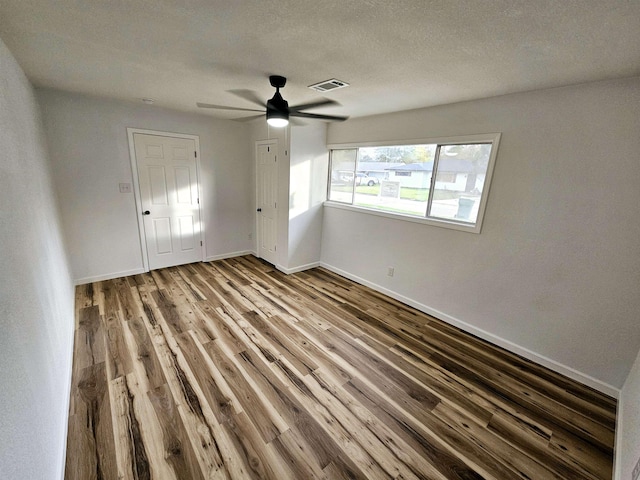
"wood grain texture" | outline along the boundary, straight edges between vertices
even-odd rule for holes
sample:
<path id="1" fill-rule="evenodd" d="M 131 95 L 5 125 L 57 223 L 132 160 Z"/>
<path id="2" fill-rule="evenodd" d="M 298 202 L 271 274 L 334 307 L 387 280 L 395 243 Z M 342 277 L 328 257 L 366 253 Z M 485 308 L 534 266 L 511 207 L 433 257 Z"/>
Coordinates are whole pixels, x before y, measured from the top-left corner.
<path id="1" fill-rule="evenodd" d="M 611 479 L 616 400 L 472 336 L 386 296 L 320 268 L 287 276 L 252 255 L 214 262 L 185 265 L 77 287 L 75 345 L 65 479 L 449 479 Z"/>

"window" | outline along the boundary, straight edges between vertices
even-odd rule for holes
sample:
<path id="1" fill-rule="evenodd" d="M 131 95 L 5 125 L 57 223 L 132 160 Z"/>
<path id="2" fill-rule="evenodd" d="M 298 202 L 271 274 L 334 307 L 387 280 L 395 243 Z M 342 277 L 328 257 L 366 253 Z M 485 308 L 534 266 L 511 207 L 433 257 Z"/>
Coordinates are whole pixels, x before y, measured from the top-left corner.
<path id="1" fill-rule="evenodd" d="M 479 233 L 500 134 L 490 134 L 389 145 L 331 145 L 331 176 L 329 184 L 328 205 L 355 207 L 373 213 L 470 231 Z M 356 175 L 363 170 L 380 181 L 362 182 Z"/>
<path id="2" fill-rule="evenodd" d="M 438 174 L 438 179 L 440 182 L 451 183 L 456 183 L 456 179 L 457 175 L 456 173 L 440 172 Z"/>

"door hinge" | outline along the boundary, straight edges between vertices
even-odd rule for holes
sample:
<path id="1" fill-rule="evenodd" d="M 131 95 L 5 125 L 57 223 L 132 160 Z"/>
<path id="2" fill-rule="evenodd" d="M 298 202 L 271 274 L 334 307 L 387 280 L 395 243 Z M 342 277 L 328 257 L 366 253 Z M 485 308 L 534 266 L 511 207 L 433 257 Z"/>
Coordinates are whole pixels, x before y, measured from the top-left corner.
<path id="1" fill-rule="evenodd" d="M 203 246 L 203 242 L 201 240 L 200 242 L 200 246 Z"/>
<path id="2" fill-rule="evenodd" d="M 197 198 L 197 202 L 199 205 L 200 201 L 199 198 Z"/>
<path id="3" fill-rule="evenodd" d="M 277 208 L 277 202 L 274 202 L 274 208 Z"/>
<path id="4" fill-rule="evenodd" d="M 197 157 L 197 151 L 194 151 L 194 155 L 196 159 Z"/>
<path id="5" fill-rule="evenodd" d="M 274 248 L 274 252 L 277 251 L 277 245 L 275 245 Z"/>
<path id="6" fill-rule="evenodd" d="M 268 145 L 267 149 L 268 147 L 268 152 L 270 152 L 270 148 Z"/>

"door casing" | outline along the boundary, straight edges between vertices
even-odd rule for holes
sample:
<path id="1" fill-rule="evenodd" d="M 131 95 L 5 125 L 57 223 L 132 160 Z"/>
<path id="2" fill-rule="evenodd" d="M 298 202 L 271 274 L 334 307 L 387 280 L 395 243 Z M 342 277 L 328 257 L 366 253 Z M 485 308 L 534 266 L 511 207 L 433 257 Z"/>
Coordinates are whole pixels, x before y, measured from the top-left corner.
<path id="1" fill-rule="evenodd" d="M 134 134 L 141 134 L 190 139 L 194 141 L 196 152 L 197 190 L 200 201 L 198 206 L 200 217 L 200 240 L 202 243 L 202 256 L 201 261 L 206 261 L 206 237 L 205 233 L 206 223 L 204 219 L 204 206 L 203 191 L 201 184 L 202 168 L 201 170 L 199 136 L 193 135 L 168 132 L 134 128 L 127 128 L 133 183 L 133 189 L 137 213 L 136 217 L 138 224 L 140 247 L 144 271 L 150 271 L 148 254 L 146 246 L 146 238 L 142 213 L 143 213 L 137 162 L 134 141 Z"/>
<path id="2" fill-rule="evenodd" d="M 259 148 L 262 146 L 268 146 L 274 149 L 276 153 L 275 198 L 278 199 L 279 163 L 277 160 L 278 152 L 278 139 L 271 139 L 269 140 L 262 140 L 256 141 L 255 146 L 256 178 L 256 211 L 260 203 L 260 165 Z M 261 227 L 261 216 L 256 212 L 256 250 L 258 258 L 263 258 L 274 265 L 278 265 L 278 254 L 277 250 L 278 244 L 279 220 L 279 210 L 276 206 L 275 211 L 275 217 L 274 221 L 276 230 L 275 233 L 275 250 L 273 258 L 265 258 L 262 253 L 261 248 L 264 233 Z"/>

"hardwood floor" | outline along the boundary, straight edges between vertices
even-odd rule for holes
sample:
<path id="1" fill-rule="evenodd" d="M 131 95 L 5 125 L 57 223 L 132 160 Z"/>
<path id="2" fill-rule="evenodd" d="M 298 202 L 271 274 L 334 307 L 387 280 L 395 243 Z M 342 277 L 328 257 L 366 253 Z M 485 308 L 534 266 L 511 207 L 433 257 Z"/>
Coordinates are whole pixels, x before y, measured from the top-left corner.
<path id="1" fill-rule="evenodd" d="M 76 287 L 77 323 L 65 479 L 389 479 L 611 479 L 615 420 L 615 400 L 471 336 L 385 296 L 321 268 L 287 276 L 250 255 L 218 262 L 192 264 Z"/>

